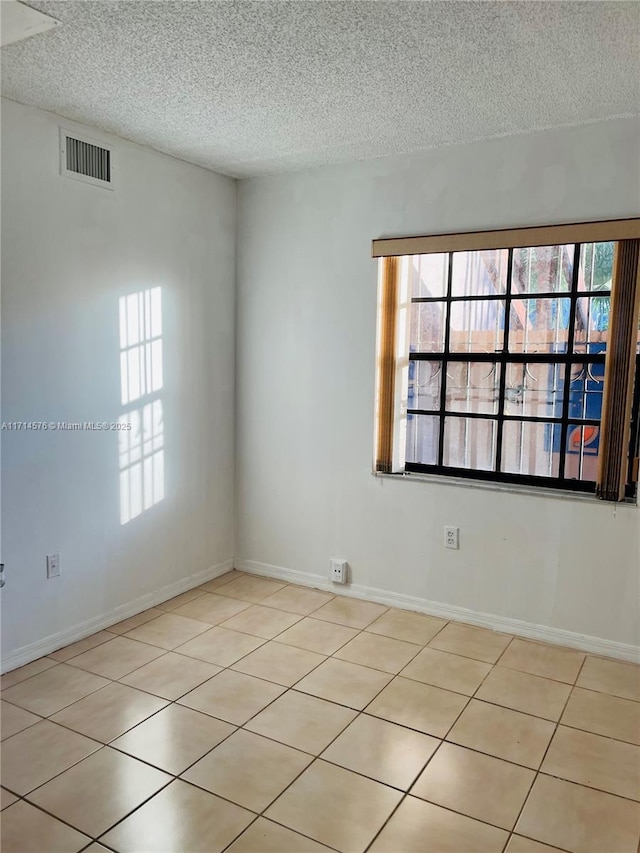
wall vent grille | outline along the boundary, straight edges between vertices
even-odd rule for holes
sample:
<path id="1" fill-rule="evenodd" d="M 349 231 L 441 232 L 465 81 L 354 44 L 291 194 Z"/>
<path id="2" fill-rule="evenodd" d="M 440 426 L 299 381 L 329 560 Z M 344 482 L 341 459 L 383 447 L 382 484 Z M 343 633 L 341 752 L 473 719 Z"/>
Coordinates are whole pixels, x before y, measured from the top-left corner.
<path id="1" fill-rule="evenodd" d="M 61 127 L 60 132 L 60 170 L 63 175 L 96 185 L 112 189 L 112 179 L 113 175 L 112 162 L 112 149 L 95 142 L 72 135 Z"/>
<path id="2" fill-rule="evenodd" d="M 67 170 L 108 182 L 110 182 L 110 150 L 70 137 L 66 137 L 66 164 Z"/>

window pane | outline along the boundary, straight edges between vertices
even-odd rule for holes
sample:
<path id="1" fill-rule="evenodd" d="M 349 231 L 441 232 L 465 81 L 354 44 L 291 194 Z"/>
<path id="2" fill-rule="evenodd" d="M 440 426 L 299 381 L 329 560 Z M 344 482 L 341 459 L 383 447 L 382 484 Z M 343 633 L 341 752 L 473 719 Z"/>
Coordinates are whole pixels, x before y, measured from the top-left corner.
<path id="1" fill-rule="evenodd" d="M 529 294 L 555 292 L 568 292 L 571 288 L 575 249 L 574 245 L 548 246 L 513 249 L 512 294 Z"/>
<path id="2" fill-rule="evenodd" d="M 440 406 L 440 400 L 441 378 L 443 365 L 439 362 L 415 361 L 409 361 L 409 376 L 407 405 L 408 409 L 438 410 Z"/>
<path id="3" fill-rule="evenodd" d="M 567 298 L 562 299 L 550 298 L 514 299 L 511 304 L 509 338 L 509 352 L 549 353 L 566 352 L 567 347 L 571 300 Z"/>
<path id="4" fill-rule="evenodd" d="M 495 466 L 496 431 L 497 421 L 479 418 L 447 417 L 445 421 L 443 465 L 451 467 L 464 468 L 475 470 L 493 470 Z"/>
<path id="5" fill-rule="evenodd" d="M 406 459 L 407 463 L 416 463 L 428 465 L 438 464 L 439 426 L 440 418 L 436 416 L 414 415 L 407 415 Z"/>
<path id="6" fill-rule="evenodd" d="M 410 294 L 413 298 L 442 297 L 446 296 L 447 290 L 448 264 L 449 255 L 445 253 L 418 255 L 411 257 L 409 270 L 411 278 Z"/>
<path id="7" fill-rule="evenodd" d="M 576 309 L 576 317 L 574 339 L 574 351 L 593 353 L 605 351 L 608 336 L 610 305 L 610 296 L 595 296 L 593 297 L 582 297 L 577 300 Z"/>
<path id="8" fill-rule="evenodd" d="M 586 243 L 581 245 L 581 253 L 579 269 L 578 291 L 611 291 L 613 261 L 615 242 L 602 242 L 600 243 Z"/>
<path id="9" fill-rule="evenodd" d="M 478 352 L 482 353 L 499 351 L 503 349 L 504 337 L 504 319 L 505 309 L 503 300 L 480 300 L 467 302 L 451 302 L 450 339 L 450 352 Z"/>
<path id="10" fill-rule="evenodd" d="M 489 295 L 504 294 L 506 290 L 506 277 L 508 261 L 508 250 L 484 250 L 475 252 L 456 252 L 453 256 L 452 281 L 452 296 Z"/>
<path id="11" fill-rule="evenodd" d="M 450 362 L 447 367 L 446 392 L 446 410 L 453 411 L 492 414 L 498 412 L 498 402 L 500 378 L 500 366 L 494 363 L 456 362 Z"/>
<path id="12" fill-rule="evenodd" d="M 446 303 L 442 302 L 434 303 L 413 303 L 411 307 L 412 312 L 411 321 L 411 339 L 410 352 L 442 352 L 444 348 L 445 330 L 445 325 L 447 313 Z"/>
<path id="13" fill-rule="evenodd" d="M 554 430 L 559 434 L 560 426 L 547 423 L 537 423 L 513 421 L 505 421 L 503 426 L 502 455 L 502 471 L 515 474 L 539 476 L 557 477 L 559 473 L 559 454 L 554 446 Z"/>
<path id="14" fill-rule="evenodd" d="M 564 366 L 559 364 L 524 363 L 520 364 L 513 363 L 506 366 L 504 414 L 531 417 L 562 417 L 562 402 L 564 395 Z"/>
<path id="15" fill-rule="evenodd" d="M 587 481 L 596 481 L 600 436 L 600 426 L 584 425 L 585 426 L 569 424 L 567 434 L 565 468 L 565 478 L 570 479 L 575 479 Z"/>
<path id="16" fill-rule="evenodd" d="M 604 374 L 605 366 L 602 362 L 597 364 L 589 363 L 571 365 L 569 399 L 569 409 L 568 413 L 570 418 L 600 419 L 602 412 L 602 404 L 604 384 Z"/>

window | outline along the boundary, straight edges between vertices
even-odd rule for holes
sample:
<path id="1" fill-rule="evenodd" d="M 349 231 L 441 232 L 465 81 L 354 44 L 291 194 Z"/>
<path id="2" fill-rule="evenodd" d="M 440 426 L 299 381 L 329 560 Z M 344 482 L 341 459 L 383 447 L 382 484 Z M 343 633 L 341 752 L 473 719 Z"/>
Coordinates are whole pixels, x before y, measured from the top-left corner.
<path id="1" fill-rule="evenodd" d="M 633 386 L 639 356 L 638 337 L 640 219 L 615 222 L 375 241 L 373 255 L 380 258 L 380 283 L 376 470 L 385 472 L 430 473 L 595 493 L 611 501 L 635 495 L 639 391 Z"/>

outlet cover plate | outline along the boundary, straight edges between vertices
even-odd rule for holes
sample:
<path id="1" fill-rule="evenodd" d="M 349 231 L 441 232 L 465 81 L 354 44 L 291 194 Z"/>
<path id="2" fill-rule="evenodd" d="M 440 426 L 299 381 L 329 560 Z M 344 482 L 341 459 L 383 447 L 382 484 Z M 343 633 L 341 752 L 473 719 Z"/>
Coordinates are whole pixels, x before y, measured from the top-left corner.
<path id="1" fill-rule="evenodd" d="M 47 578 L 49 579 L 61 576 L 60 575 L 60 554 L 52 554 L 47 556 L 46 560 L 47 570 Z"/>
<path id="2" fill-rule="evenodd" d="M 459 549 L 459 528 L 454 526 L 445 526 L 444 531 L 444 547 L 448 549 L 452 549 L 456 550 Z"/>
<path id="3" fill-rule="evenodd" d="M 348 564 L 346 560 L 338 559 L 330 559 L 330 578 L 333 583 L 346 584 L 348 579 Z"/>

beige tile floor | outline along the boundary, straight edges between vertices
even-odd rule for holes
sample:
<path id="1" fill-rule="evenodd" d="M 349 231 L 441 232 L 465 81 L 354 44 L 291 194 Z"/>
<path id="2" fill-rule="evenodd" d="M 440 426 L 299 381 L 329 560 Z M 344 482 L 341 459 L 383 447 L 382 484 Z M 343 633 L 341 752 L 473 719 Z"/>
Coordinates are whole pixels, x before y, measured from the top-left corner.
<path id="1" fill-rule="evenodd" d="M 318 853 L 325 851 L 388 853 L 637 853 L 640 840 L 640 667 L 359 600 L 232 572 L 2 677 L 2 853 L 76 853 L 81 850 L 126 853 Z"/>

